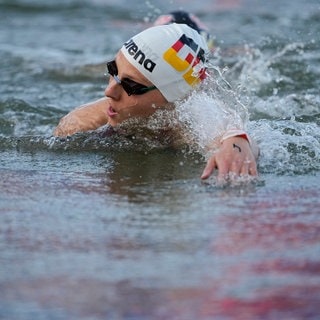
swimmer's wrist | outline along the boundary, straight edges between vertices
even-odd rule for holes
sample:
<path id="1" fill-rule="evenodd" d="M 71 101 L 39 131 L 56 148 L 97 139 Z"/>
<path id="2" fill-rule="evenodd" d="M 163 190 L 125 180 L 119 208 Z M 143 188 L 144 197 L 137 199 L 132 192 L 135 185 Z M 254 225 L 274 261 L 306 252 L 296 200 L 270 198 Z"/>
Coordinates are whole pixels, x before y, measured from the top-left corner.
<path id="1" fill-rule="evenodd" d="M 237 129 L 230 129 L 223 135 L 220 141 L 220 143 L 222 143 L 226 140 L 233 137 L 239 137 L 244 139 L 247 140 L 250 145 L 251 145 L 251 139 L 249 135 L 243 130 Z"/>

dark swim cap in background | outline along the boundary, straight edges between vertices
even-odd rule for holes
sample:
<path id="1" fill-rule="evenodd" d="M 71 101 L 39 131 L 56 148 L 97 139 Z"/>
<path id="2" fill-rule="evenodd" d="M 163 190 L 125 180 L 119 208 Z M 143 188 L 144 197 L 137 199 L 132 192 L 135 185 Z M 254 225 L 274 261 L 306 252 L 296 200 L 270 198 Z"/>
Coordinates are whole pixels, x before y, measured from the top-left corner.
<path id="1" fill-rule="evenodd" d="M 209 50 L 213 50 L 214 45 L 213 43 L 213 39 L 209 32 L 209 31 L 205 24 L 203 24 L 199 18 L 193 14 L 180 10 L 176 10 L 178 11 L 172 11 L 165 15 L 161 15 L 155 20 L 154 24 L 155 26 L 160 25 L 164 25 L 174 23 L 181 24 L 185 24 L 195 30 L 204 37 L 207 43 Z"/>

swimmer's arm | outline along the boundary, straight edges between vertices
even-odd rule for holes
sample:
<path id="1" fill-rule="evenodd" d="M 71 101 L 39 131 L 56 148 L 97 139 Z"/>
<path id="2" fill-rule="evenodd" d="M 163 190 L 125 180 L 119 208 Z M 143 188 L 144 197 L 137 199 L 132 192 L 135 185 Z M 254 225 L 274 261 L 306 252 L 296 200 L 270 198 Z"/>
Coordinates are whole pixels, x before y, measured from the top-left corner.
<path id="1" fill-rule="evenodd" d="M 73 110 L 61 119 L 58 125 L 54 131 L 54 136 L 65 137 L 74 134 L 78 132 L 83 132 L 96 129 L 108 123 L 107 108 L 107 98 L 103 98 L 98 100 L 81 106 Z"/>
<path id="2" fill-rule="evenodd" d="M 223 180 L 227 178 L 229 174 L 235 176 L 246 176 L 244 175 L 254 176 L 258 176 L 257 165 L 257 161 L 259 154 L 259 149 L 256 143 L 250 139 L 250 143 L 244 135 L 242 135 L 228 137 L 218 142 L 219 146 L 214 154 L 210 157 L 202 174 L 200 179 L 207 179 L 217 168 L 218 172 L 218 179 Z"/>

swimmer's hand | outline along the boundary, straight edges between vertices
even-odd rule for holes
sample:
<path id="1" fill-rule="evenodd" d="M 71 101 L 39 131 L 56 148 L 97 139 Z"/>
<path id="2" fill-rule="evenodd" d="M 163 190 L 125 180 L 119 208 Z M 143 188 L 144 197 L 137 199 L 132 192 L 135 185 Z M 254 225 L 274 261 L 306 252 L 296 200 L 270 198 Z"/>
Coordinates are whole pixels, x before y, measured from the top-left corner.
<path id="1" fill-rule="evenodd" d="M 108 119 L 106 111 L 108 106 L 106 98 L 102 98 L 102 99 L 89 103 L 73 110 L 68 114 L 62 118 L 57 126 L 54 131 L 54 136 L 63 137 L 72 135 L 79 132 L 84 132 L 96 129 L 108 123 Z"/>
<path id="2" fill-rule="evenodd" d="M 55 129 L 53 134 L 57 137 L 63 137 L 70 136 L 76 133 L 86 131 L 86 127 L 82 122 L 81 120 L 76 117 L 78 116 L 71 114 L 73 113 L 69 113 L 60 120 L 58 125 Z"/>
<path id="3" fill-rule="evenodd" d="M 258 176 L 256 159 L 258 158 L 259 151 L 257 146 L 253 142 L 251 146 L 247 140 L 239 136 L 235 136 L 227 139 L 222 142 L 219 149 L 210 157 L 202 174 L 200 179 L 205 179 L 209 178 L 212 173 L 218 168 L 218 180 L 225 180 L 230 177 L 251 176 Z"/>

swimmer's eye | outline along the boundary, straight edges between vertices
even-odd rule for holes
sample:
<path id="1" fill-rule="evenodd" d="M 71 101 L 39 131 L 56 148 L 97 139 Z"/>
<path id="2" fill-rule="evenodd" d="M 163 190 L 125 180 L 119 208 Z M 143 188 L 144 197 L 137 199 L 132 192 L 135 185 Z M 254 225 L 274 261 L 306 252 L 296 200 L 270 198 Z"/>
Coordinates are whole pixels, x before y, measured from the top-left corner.
<path id="1" fill-rule="evenodd" d="M 128 95 L 141 95 L 147 92 L 153 90 L 158 88 L 155 86 L 146 86 L 142 84 L 136 82 L 128 78 L 125 78 L 121 80 L 118 76 L 118 69 L 115 60 L 114 60 L 107 62 L 107 73 L 112 76 L 119 85 L 121 85 Z"/>

